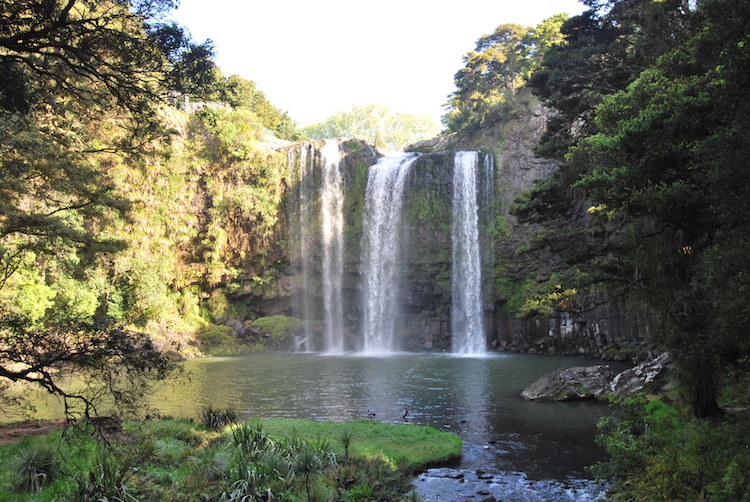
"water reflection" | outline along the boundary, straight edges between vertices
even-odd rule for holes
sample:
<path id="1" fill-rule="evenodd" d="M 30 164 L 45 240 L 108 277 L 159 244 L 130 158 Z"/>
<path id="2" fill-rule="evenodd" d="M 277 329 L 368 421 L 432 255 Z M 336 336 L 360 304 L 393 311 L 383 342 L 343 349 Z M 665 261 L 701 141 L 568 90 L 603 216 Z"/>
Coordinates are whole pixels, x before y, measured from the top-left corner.
<path id="1" fill-rule="evenodd" d="M 191 377 L 179 383 L 162 386 L 151 398 L 151 405 L 164 415 L 195 418 L 205 406 L 237 409 L 247 417 L 328 420 L 337 422 L 373 418 L 381 422 L 426 425 L 454 432 L 464 439 L 464 455 L 461 468 L 472 469 L 480 467 L 502 471 L 521 471 L 535 479 L 561 479 L 584 474 L 583 468 L 601 458 L 603 454 L 593 442 L 598 418 L 609 411 L 606 407 L 592 402 L 556 403 L 525 402 L 519 395 L 522 390 L 544 374 L 557 368 L 594 364 L 598 362 L 580 358 L 506 355 L 472 358 L 422 354 L 399 354 L 387 357 L 328 356 L 298 354 L 258 354 L 244 357 L 196 359 L 183 363 Z M 43 415 L 54 415 L 54 409 L 38 405 Z"/>

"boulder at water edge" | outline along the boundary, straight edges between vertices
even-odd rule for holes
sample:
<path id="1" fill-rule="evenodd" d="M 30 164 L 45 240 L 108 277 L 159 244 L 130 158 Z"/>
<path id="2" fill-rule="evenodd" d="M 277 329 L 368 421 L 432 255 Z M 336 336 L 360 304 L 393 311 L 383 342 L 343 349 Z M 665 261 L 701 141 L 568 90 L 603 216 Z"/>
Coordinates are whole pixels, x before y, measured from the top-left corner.
<path id="1" fill-rule="evenodd" d="M 522 392 L 521 396 L 528 400 L 536 400 L 559 401 L 602 397 L 610 392 L 610 383 L 615 376 L 608 365 L 596 365 L 598 366 L 578 367 L 557 370 L 541 378 Z"/>
<path id="2" fill-rule="evenodd" d="M 625 396 L 647 388 L 653 392 L 663 391 L 669 382 L 669 355 L 665 353 L 658 357 L 640 364 L 615 376 L 607 365 L 602 365 L 583 367 L 577 367 L 557 370 L 541 378 L 522 392 L 521 396 L 528 400 L 534 400 L 561 401 L 586 398 L 605 399 L 611 396 Z"/>
<path id="3" fill-rule="evenodd" d="M 664 353 L 652 360 L 642 363 L 615 376 L 610 385 L 610 393 L 617 396 L 625 396 L 644 389 L 648 386 L 653 391 L 659 391 L 668 385 L 668 374 L 670 358 L 668 353 Z"/>

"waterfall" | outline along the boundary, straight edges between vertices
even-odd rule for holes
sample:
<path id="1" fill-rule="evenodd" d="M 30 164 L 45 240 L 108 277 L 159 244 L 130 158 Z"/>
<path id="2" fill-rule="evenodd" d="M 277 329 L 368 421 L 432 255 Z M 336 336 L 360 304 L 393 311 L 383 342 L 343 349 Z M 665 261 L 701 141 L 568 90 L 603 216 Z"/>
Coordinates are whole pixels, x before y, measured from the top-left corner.
<path id="1" fill-rule="evenodd" d="M 322 311 L 325 330 L 322 350 L 333 354 L 343 353 L 344 347 L 342 291 L 344 238 L 343 193 L 343 179 L 340 167 L 341 156 L 339 142 L 334 140 L 325 140 L 316 156 L 316 143 L 302 143 L 299 149 L 290 149 L 287 155 L 290 177 L 296 186 L 297 196 L 291 213 L 297 217 L 291 219 L 290 243 L 295 253 L 294 258 L 300 269 L 300 292 L 294 295 L 294 308 L 297 316 L 304 320 L 304 333 L 296 343 L 296 350 L 312 351 L 321 347 L 313 343 L 312 320 L 320 319 L 321 309 L 319 303 L 312 300 L 314 296 L 311 292 L 322 288 Z"/>
<path id="2" fill-rule="evenodd" d="M 456 152 L 455 157 L 452 206 L 453 210 L 452 238 L 453 248 L 451 327 L 454 353 L 469 355 L 481 354 L 485 352 L 486 344 L 483 323 L 483 312 L 481 288 L 481 262 L 479 244 L 477 196 L 476 182 L 477 178 L 478 152 Z"/>
<path id="3" fill-rule="evenodd" d="M 325 140 L 321 153 L 322 180 L 321 185 L 321 227 L 324 318 L 326 330 L 325 351 L 334 354 L 344 353 L 343 315 L 342 288 L 344 241 L 343 227 L 344 223 L 343 208 L 344 199 L 342 174 L 340 170 L 340 153 L 338 141 Z"/>
<path id="4" fill-rule="evenodd" d="M 292 213 L 297 216 L 290 221 L 291 228 L 290 237 L 294 244 L 292 248 L 295 254 L 292 259 L 300 265 L 301 273 L 300 292 L 295 294 L 293 308 L 297 317 L 305 321 L 303 327 L 304 333 L 295 350 L 307 351 L 311 350 L 312 331 L 310 321 L 313 317 L 309 291 L 312 268 L 312 258 L 313 236 L 312 228 L 313 218 L 312 203 L 314 199 L 313 170 L 312 155 L 308 154 L 312 147 L 311 143 L 307 143 L 300 146 L 298 158 L 296 149 L 290 149 L 287 154 L 287 164 L 290 170 L 290 177 L 298 188 L 298 196 Z"/>
<path id="5" fill-rule="evenodd" d="M 385 156 L 369 169 L 366 195 L 362 251 L 363 255 L 364 297 L 364 352 L 370 354 L 381 354 L 393 352 L 394 325 L 396 312 L 398 281 L 399 238 L 404 185 L 410 168 L 419 155 L 411 154 Z"/>

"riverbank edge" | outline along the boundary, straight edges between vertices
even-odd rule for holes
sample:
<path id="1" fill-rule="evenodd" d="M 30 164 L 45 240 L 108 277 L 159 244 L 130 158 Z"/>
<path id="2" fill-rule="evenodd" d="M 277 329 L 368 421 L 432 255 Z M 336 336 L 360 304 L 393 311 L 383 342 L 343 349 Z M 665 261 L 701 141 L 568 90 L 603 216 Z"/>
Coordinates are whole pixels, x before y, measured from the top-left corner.
<path id="1" fill-rule="evenodd" d="M 102 437 L 108 448 L 117 443 L 129 444 L 131 449 L 136 442 L 170 441 L 174 442 L 185 441 L 190 449 L 181 465 L 174 464 L 173 471 L 190 471 L 187 465 L 201 451 L 234 434 L 234 429 L 248 426 L 277 441 L 300 441 L 323 448 L 334 453 L 340 462 L 367 465 L 377 462 L 390 467 L 407 485 L 415 475 L 431 467 L 453 465 L 461 456 L 463 441 L 456 435 L 429 427 L 404 424 L 388 424 L 371 421 L 333 423 L 291 419 L 248 419 L 213 430 L 195 419 L 168 419 L 124 421 L 118 430 L 94 431 L 92 437 Z M 22 449 L 31 446 L 53 446 L 55 451 L 60 450 L 66 436 L 81 438 L 56 422 L 27 421 L 0 427 L 0 431 L 20 425 L 32 430 L 35 422 L 45 432 L 17 436 L 14 442 L 0 444 L 0 486 L 9 487 L 11 459 Z M 346 429 L 350 440 L 345 451 L 342 438 Z M 29 494 L 22 500 L 37 501 L 36 495 Z M 71 460 L 63 454 L 59 460 L 61 464 Z M 109 423 L 119 423 L 116 417 L 109 417 Z"/>

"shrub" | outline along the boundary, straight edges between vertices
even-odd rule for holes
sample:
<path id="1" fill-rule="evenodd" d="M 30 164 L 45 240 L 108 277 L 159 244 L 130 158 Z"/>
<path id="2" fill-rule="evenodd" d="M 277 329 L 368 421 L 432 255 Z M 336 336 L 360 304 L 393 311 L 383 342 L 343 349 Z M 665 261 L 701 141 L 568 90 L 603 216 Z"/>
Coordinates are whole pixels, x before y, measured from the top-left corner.
<path id="1" fill-rule="evenodd" d="M 293 333 L 302 327 L 303 323 L 302 321 L 296 318 L 282 315 L 275 315 L 277 316 L 263 317 L 259 318 L 254 321 L 254 325 L 258 327 L 264 333 L 270 334 L 273 339 L 278 339 Z"/>
<path id="2" fill-rule="evenodd" d="M 203 347 L 210 348 L 222 345 L 232 344 L 235 340 L 231 334 L 231 329 L 229 326 L 217 325 L 210 325 L 200 330 L 197 334 L 197 338 L 199 342 Z"/>
<path id="3" fill-rule="evenodd" d="M 213 443 L 208 446 L 200 450 L 194 455 L 189 457 L 188 460 L 191 464 L 194 472 L 205 479 L 212 481 L 218 480 L 226 476 L 229 469 L 230 459 L 230 454 L 221 448 L 219 443 Z"/>
<path id="4" fill-rule="evenodd" d="M 51 446 L 44 444 L 34 444 L 23 447 L 11 458 L 11 468 L 13 475 L 15 488 L 19 490 L 34 491 L 38 491 L 53 481 L 59 472 L 59 465 L 56 458 L 56 452 Z"/>
<path id="5" fill-rule="evenodd" d="M 347 427 L 343 427 L 339 432 L 337 438 L 340 443 L 344 449 L 345 454 L 345 458 L 349 459 L 349 448 L 354 438 L 354 433 L 351 428 Z"/>
<path id="6" fill-rule="evenodd" d="M 82 472 L 75 478 L 77 485 L 73 499 L 77 502 L 98 502 L 102 501 L 121 502 L 138 501 L 130 492 L 127 482 L 131 476 L 130 472 L 122 467 L 115 456 L 101 445 L 97 449 L 92 468 L 87 472 Z"/>
<path id="7" fill-rule="evenodd" d="M 231 441 L 239 450 L 246 453 L 250 453 L 256 451 L 264 451 L 270 443 L 270 439 L 264 434 L 261 422 L 243 422 L 231 428 Z"/>
<path id="8" fill-rule="evenodd" d="M 222 409 L 215 409 L 210 405 L 201 411 L 201 420 L 208 429 L 217 430 L 239 421 L 240 417 L 237 411 L 231 408 Z"/>
<path id="9" fill-rule="evenodd" d="M 606 417 L 600 424 L 601 434 L 598 439 L 610 455 L 610 461 L 595 467 L 594 471 L 601 477 L 609 478 L 616 482 L 613 500 L 649 501 L 654 500 L 737 502 L 750 500 L 750 454 L 747 450 L 747 438 L 750 433 L 750 420 L 742 417 L 730 417 L 722 423 L 691 419 L 660 399 L 647 400 L 642 396 L 622 402 L 618 418 Z"/>

